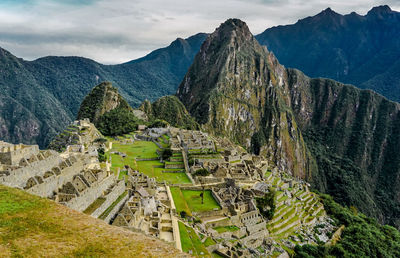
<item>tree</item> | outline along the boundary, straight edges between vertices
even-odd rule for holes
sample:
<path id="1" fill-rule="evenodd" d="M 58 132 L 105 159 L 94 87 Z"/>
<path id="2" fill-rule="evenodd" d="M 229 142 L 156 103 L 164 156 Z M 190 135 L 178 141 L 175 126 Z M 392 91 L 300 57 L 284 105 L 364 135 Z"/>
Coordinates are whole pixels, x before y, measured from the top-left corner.
<path id="1" fill-rule="evenodd" d="M 102 115 L 99 119 L 99 122 L 95 125 L 103 135 L 112 136 L 122 135 L 136 130 L 140 121 L 136 118 L 134 114 L 125 109 L 116 108 Z"/>
<path id="2" fill-rule="evenodd" d="M 200 193 L 200 197 L 202 198 L 202 204 L 204 204 L 204 186 L 203 188 L 203 192 Z"/>
<path id="3" fill-rule="evenodd" d="M 96 140 L 94 142 L 98 143 L 103 144 L 107 142 L 107 139 L 101 137 L 101 138 L 94 139 Z"/>
<path id="4" fill-rule="evenodd" d="M 257 197 L 255 198 L 256 202 L 257 205 L 256 205 L 260 212 L 265 218 L 269 220 L 272 219 L 275 211 L 276 206 L 275 203 L 275 197 L 276 193 L 275 190 L 271 189 L 270 190 L 270 191 L 263 196 L 265 197 Z"/>
<path id="5" fill-rule="evenodd" d="M 206 176 L 210 175 L 210 173 L 207 169 L 201 168 L 203 169 L 199 169 L 195 171 L 194 175 L 197 176 Z"/>
<path id="6" fill-rule="evenodd" d="M 195 164 L 195 160 L 192 156 L 190 159 L 189 157 L 188 164 L 189 166 L 193 166 Z"/>
<path id="7" fill-rule="evenodd" d="M 180 214 L 181 218 L 186 218 L 187 214 L 185 211 L 181 211 Z"/>
<path id="8" fill-rule="evenodd" d="M 169 148 L 165 148 L 167 149 L 163 149 L 161 153 L 161 156 L 163 160 L 166 160 L 170 158 L 173 154 L 171 149 Z"/>
<path id="9" fill-rule="evenodd" d="M 107 158 L 105 152 L 104 148 L 98 148 L 97 150 L 98 154 L 98 158 L 99 162 L 105 162 Z"/>
<path id="10" fill-rule="evenodd" d="M 151 128 L 165 128 L 169 126 L 169 123 L 166 121 L 161 119 L 157 119 L 153 121 L 149 126 Z"/>

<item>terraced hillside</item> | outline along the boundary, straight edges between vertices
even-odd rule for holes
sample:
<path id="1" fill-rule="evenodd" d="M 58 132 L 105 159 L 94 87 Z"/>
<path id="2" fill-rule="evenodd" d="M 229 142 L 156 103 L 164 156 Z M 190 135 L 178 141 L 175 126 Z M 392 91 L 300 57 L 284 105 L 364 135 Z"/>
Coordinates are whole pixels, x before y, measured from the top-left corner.
<path id="1" fill-rule="evenodd" d="M 308 187 L 295 188 L 289 187 L 289 185 L 281 180 L 281 175 L 273 175 L 270 171 L 267 175 L 266 182 L 270 182 L 273 188 L 280 189 L 276 191 L 275 202 L 276 208 L 272 219 L 267 222 L 267 227 L 272 238 L 279 242 L 286 241 L 290 235 L 289 241 L 294 245 L 297 244 L 303 244 L 306 242 L 318 242 L 316 238 L 322 237 L 326 238 L 328 236 L 317 235 L 307 230 L 305 226 L 314 224 L 322 226 L 325 223 L 319 223 L 316 221 L 323 221 L 327 219 L 324 207 L 318 195 L 308 190 Z M 311 233 L 311 236 L 307 236 Z"/>

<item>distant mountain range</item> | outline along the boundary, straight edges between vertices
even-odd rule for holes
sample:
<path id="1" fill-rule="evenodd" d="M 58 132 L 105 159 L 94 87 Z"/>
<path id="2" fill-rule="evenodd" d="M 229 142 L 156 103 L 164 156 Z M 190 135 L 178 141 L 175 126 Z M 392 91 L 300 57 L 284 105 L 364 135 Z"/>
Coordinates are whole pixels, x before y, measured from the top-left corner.
<path id="1" fill-rule="evenodd" d="M 118 65 L 102 65 L 92 60 L 80 57 L 45 57 L 30 62 L 16 57 L 4 49 L 0 49 L 0 124 L 0 139 L 11 142 L 37 143 L 44 148 L 57 133 L 61 131 L 75 118 L 82 100 L 94 86 L 103 81 L 111 81 L 132 107 L 137 107 L 144 99 L 155 100 L 162 96 L 173 94 L 187 71 L 207 34 L 201 33 L 185 39 L 177 39 L 165 48 L 159 49 L 142 58 Z M 256 36 L 257 40 L 275 54 L 284 66 L 298 68 L 311 77 L 327 77 L 346 83 L 351 83 L 359 87 L 372 89 L 395 101 L 400 101 L 400 22 L 399 13 L 391 10 L 387 5 L 373 8 L 365 17 L 354 13 L 347 15 L 340 15 L 328 8 L 316 16 L 303 19 L 293 25 L 273 27 Z"/>
<path id="2" fill-rule="evenodd" d="M 256 36 L 257 40 L 263 45 L 267 46 L 269 50 L 273 52 L 283 65 L 301 70 L 310 77 L 321 77 L 330 78 L 345 83 L 353 84 L 360 88 L 373 90 L 392 100 L 400 102 L 400 13 L 392 10 L 386 5 L 372 8 L 364 17 L 354 12 L 347 15 L 338 14 L 329 8 L 314 16 L 303 19 L 292 25 L 273 27 Z"/>
<path id="3" fill-rule="evenodd" d="M 165 48 L 159 49 L 142 58 L 118 65 L 102 65 L 92 60 L 80 57 L 44 57 L 30 62 L 16 57 L 4 49 L 0 49 L 0 139 L 11 142 L 38 143 L 41 147 L 45 147 L 57 133 L 61 132 L 76 116 L 81 102 L 94 86 L 103 81 L 110 81 L 116 86 L 127 101 L 133 106 L 139 106 L 144 99 L 155 100 L 162 96 L 172 94 L 176 89 L 191 63 L 194 57 L 207 35 L 200 33 L 186 39 L 179 38 Z"/>

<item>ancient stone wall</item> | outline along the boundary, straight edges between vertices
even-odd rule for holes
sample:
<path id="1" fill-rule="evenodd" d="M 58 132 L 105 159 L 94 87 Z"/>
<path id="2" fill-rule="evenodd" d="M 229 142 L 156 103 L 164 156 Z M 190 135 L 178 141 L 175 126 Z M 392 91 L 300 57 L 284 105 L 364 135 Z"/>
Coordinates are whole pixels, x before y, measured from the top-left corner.
<path id="1" fill-rule="evenodd" d="M 80 158 L 70 166 L 63 169 L 60 174 L 50 177 L 46 178 L 42 184 L 38 184 L 34 186 L 27 190 L 27 192 L 44 197 L 53 197 L 53 191 L 57 190 L 65 184 L 73 179 L 74 175 L 75 175 L 84 169 L 85 164 L 83 159 Z"/>
<path id="2" fill-rule="evenodd" d="M 183 169 L 185 168 L 184 163 L 178 163 L 180 164 L 172 163 L 166 163 L 165 166 L 166 169 Z"/>
<path id="3" fill-rule="evenodd" d="M 117 183 L 109 194 L 105 196 L 106 200 L 103 204 L 92 213 L 91 216 L 97 218 L 117 199 L 125 190 L 125 184 L 123 180 L 122 180 Z"/>
<path id="4" fill-rule="evenodd" d="M 43 176 L 45 172 L 50 170 L 54 167 L 59 165 L 58 164 L 62 162 L 62 159 L 56 152 L 52 151 L 52 155 L 47 158 L 43 160 L 38 160 L 28 164 L 28 165 L 8 172 L 11 173 L 7 176 L 0 177 L 0 183 L 12 187 L 17 187 L 21 188 L 25 187 L 25 185 L 28 179 L 35 176 Z"/>
<path id="5" fill-rule="evenodd" d="M 252 225 L 248 225 L 247 228 L 248 233 L 251 234 L 252 234 L 259 231 L 264 230 L 266 227 L 266 223 L 264 220 L 263 222 L 256 224 Z"/>
<path id="6" fill-rule="evenodd" d="M 129 197 L 129 195 L 126 195 L 111 211 L 108 215 L 104 220 L 107 224 L 108 223 L 112 220 L 111 219 L 115 217 L 115 216 L 119 211 L 124 204 L 125 204 Z"/>
<path id="7" fill-rule="evenodd" d="M 253 234 L 252 234 L 246 237 L 241 240 L 247 247 L 256 248 L 261 245 L 265 237 L 266 236 L 268 235 L 268 231 L 267 230 L 263 230 Z"/>
<path id="8" fill-rule="evenodd" d="M 39 149 L 38 145 L 23 145 L 19 144 L 17 145 L 1 146 L 0 153 L 0 163 L 2 163 L 8 165 L 18 165 L 20 160 L 25 157 L 25 158 L 29 158 L 30 156 L 39 154 Z"/>
<path id="9" fill-rule="evenodd" d="M 103 193 L 111 184 L 115 182 L 116 178 L 114 175 L 111 175 L 99 182 L 95 182 L 93 185 L 79 194 L 81 195 L 77 197 L 66 203 L 66 206 L 72 209 L 82 212 L 99 197 L 103 194 Z"/>

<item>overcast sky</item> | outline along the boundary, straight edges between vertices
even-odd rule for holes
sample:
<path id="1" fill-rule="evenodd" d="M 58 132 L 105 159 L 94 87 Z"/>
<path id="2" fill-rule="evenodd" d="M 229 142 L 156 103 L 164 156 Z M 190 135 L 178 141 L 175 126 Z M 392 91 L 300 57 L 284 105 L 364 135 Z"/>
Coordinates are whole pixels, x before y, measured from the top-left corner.
<path id="1" fill-rule="evenodd" d="M 363 15 L 374 6 L 387 4 L 394 10 L 400 11 L 400 0 L 282 0 L 155 0 L 0 0 L 0 46 L 10 51 L 17 56 L 29 60 L 48 55 L 71 55 L 87 57 L 106 64 L 120 63 L 141 57 L 155 49 L 166 46 L 178 37 L 185 38 L 199 32 L 211 32 L 228 18 L 240 18 L 246 22 L 253 34 L 257 34 L 272 26 L 295 23 L 299 19 L 316 14 L 328 7 L 341 14 L 347 14 L 353 11 Z"/>

